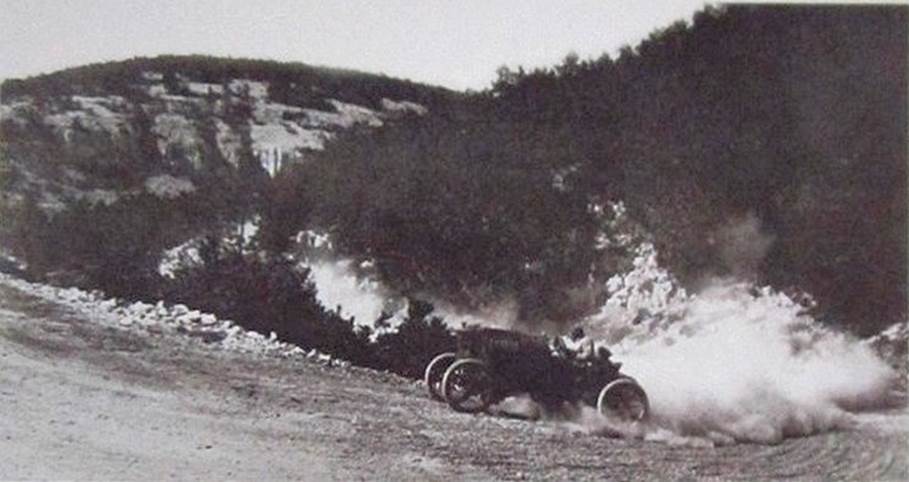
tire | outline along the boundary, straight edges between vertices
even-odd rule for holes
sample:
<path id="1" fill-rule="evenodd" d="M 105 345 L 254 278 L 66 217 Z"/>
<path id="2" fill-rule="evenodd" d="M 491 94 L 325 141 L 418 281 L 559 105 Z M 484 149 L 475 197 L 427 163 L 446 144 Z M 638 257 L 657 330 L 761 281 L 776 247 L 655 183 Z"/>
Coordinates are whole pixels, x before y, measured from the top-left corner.
<path id="1" fill-rule="evenodd" d="M 448 353 L 443 353 L 435 357 L 426 367 L 424 375 L 424 380 L 431 398 L 438 401 L 445 401 L 441 391 L 443 378 L 446 370 L 452 363 L 455 360 L 456 354 L 450 352 Z"/>
<path id="2" fill-rule="evenodd" d="M 624 421 L 632 422 L 641 421 L 647 418 L 650 410 L 648 396 L 636 381 L 629 377 L 620 377 L 607 384 L 600 392 L 597 401 L 597 410 L 605 416 L 616 417 Z"/>
<path id="3" fill-rule="evenodd" d="M 469 358 L 457 360 L 446 369 L 442 382 L 442 396 L 455 411 L 466 413 L 477 413 L 485 410 L 490 404 L 491 381 L 485 363 L 478 359 Z"/>

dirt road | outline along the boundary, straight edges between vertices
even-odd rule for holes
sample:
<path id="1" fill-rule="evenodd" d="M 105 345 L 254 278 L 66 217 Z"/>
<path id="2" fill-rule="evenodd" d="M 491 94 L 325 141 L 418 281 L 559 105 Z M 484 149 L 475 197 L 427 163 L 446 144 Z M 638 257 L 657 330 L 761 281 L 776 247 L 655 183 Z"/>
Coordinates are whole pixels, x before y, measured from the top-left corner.
<path id="1" fill-rule="evenodd" d="M 693 447 L 589 435 L 557 422 L 530 422 L 486 415 L 474 416 L 455 414 L 442 404 L 430 401 L 420 385 L 396 377 L 361 369 L 329 367 L 308 361 L 230 352 L 196 338 L 164 333 L 143 335 L 99 324 L 60 305 L 43 301 L 0 282 L 0 479 L 161 479 L 446 480 L 596 480 L 721 478 L 754 480 L 793 477 L 804 479 L 906 480 L 909 476 L 909 420 L 905 413 L 863 415 L 854 429 L 789 440 L 774 446 L 742 444 L 718 447 Z"/>

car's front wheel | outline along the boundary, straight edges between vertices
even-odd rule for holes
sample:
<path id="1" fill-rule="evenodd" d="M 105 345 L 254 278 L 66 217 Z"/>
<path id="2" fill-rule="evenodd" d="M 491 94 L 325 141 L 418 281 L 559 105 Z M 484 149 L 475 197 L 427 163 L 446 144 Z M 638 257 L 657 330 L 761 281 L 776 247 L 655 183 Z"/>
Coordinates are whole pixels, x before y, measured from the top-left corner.
<path id="1" fill-rule="evenodd" d="M 600 391 L 597 401 L 597 410 L 602 414 L 608 417 L 616 417 L 624 421 L 641 421 L 648 417 L 650 408 L 648 397 L 640 385 L 633 379 L 629 377 L 620 377 L 610 382 Z"/>

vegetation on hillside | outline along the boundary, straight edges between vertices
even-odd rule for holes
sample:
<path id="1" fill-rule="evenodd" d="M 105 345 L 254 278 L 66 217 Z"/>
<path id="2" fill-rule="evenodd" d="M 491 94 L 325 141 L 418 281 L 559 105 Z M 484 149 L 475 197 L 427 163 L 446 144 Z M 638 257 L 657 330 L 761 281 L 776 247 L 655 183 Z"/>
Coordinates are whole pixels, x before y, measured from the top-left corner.
<path id="1" fill-rule="evenodd" d="M 406 99 L 426 105 L 433 105 L 454 95 L 444 88 L 428 86 L 405 80 L 347 70 L 312 66 L 304 64 L 239 58 L 225 58 L 200 55 L 177 56 L 165 55 L 152 58 L 138 57 L 126 61 L 91 64 L 30 78 L 5 80 L 1 87 L 5 100 L 28 96 L 40 99 L 72 95 L 118 95 L 139 101 L 145 93 L 136 86 L 149 82 L 143 75 L 149 73 L 161 74 L 165 85 L 171 94 L 180 94 L 180 78 L 217 85 L 236 79 L 246 79 L 269 82 L 270 86 L 269 96 L 275 101 L 287 104 L 324 108 L 323 101 L 327 94 L 337 100 L 381 109 L 381 98 Z"/>
<path id="2" fill-rule="evenodd" d="M 529 72 L 502 69 L 497 83 L 457 113 L 369 136 L 351 138 L 325 155 L 329 158 L 301 175 L 301 199 L 316 207 L 314 222 L 335 233 L 347 255 L 375 259 L 386 282 L 405 289 L 431 289 L 451 299 L 474 298 L 475 304 L 508 295 L 518 299 L 527 317 L 570 318 L 578 313 L 562 309 L 571 292 L 591 275 L 602 281 L 610 264 L 592 246 L 599 227 L 590 206 L 605 200 L 624 200 L 631 215 L 651 232 L 664 262 L 690 285 L 717 274 L 742 276 L 783 289 L 805 290 L 818 298 L 825 319 L 868 334 L 906 315 L 906 8 L 744 7 L 700 11 L 691 25 L 674 24 L 618 56 L 583 61 L 572 55 L 557 67 Z M 753 224 L 749 231 L 736 227 L 737 221 Z M 745 232 L 766 242 L 742 239 Z"/>

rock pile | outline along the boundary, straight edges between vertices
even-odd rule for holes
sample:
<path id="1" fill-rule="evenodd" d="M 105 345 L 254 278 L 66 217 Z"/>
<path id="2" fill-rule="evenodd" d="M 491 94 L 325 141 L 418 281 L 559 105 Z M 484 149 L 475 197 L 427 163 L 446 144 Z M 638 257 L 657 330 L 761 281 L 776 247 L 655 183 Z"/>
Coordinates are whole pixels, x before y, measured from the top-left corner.
<path id="1" fill-rule="evenodd" d="M 4 274 L 0 274 L 0 282 L 6 285 L 48 301 L 62 304 L 87 318 L 102 324 L 129 330 L 156 334 L 175 333 L 201 340 L 205 344 L 231 351 L 288 358 L 305 358 L 330 366 L 348 367 L 350 363 L 315 350 L 307 351 L 298 346 L 278 340 L 273 331 L 268 336 L 247 330 L 230 320 L 222 320 L 211 314 L 192 309 L 182 304 L 168 304 L 162 301 L 153 304 L 142 302 L 129 302 L 114 298 L 107 298 L 99 291 L 86 291 L 75 288 L 62 288 L 29 282 Z"/>

